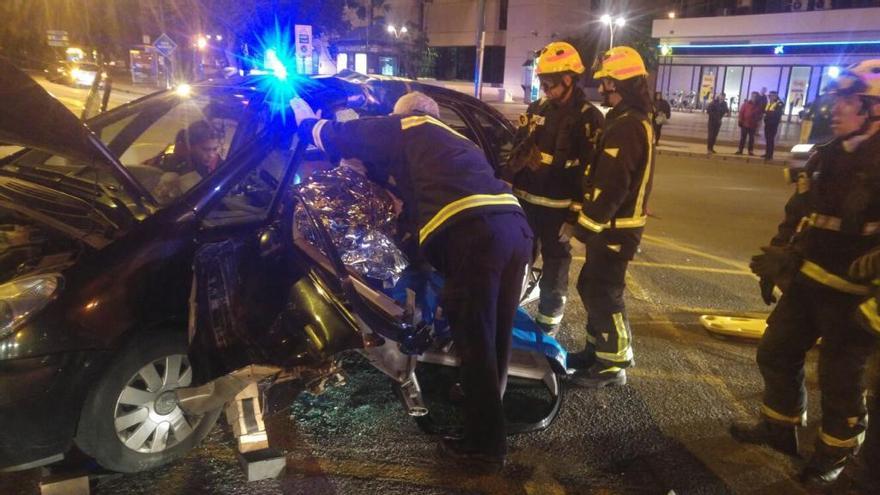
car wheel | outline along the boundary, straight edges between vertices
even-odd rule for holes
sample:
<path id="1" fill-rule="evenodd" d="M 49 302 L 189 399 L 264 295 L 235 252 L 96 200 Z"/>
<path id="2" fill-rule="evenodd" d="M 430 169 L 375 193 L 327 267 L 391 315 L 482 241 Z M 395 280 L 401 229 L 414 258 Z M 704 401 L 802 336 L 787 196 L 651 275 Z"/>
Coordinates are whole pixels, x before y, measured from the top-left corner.
<path id="1" fill-rule="evenodd" d="M 193 370 L 187 357 L 187 343 L 185 334 L 158 332 L 137 336 L 111 363 L 90 393 L 83 408 L 75 441 L 81 450 L 92 457 L 104 468 L 115 471 L 129 473 L 153 469 L 182 456 L 199 443 L 214 426 L 222 408 L 200 416 L 191 416 L 184 413 L 178 404 L 174 389 L 191 385 Z"/>

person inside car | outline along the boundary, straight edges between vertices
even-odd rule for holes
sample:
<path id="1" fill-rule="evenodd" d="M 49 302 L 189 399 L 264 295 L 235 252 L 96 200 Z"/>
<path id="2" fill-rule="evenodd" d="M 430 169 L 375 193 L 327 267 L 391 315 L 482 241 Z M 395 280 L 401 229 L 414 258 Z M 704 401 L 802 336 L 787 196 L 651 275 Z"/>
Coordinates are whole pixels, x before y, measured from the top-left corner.
<path id="1" fill-rule="evenodd" d="M 221 162 L 220 151 L 220 140 L 216 130 L 209 122 L 201 120 L 192 123 L 186 128 L 178 132 L 173 145 L 147 163 L 164 171 L 153 193 L 157 200 L 161 203 L 165 203 L 179 196 L 216 170 Z"/>

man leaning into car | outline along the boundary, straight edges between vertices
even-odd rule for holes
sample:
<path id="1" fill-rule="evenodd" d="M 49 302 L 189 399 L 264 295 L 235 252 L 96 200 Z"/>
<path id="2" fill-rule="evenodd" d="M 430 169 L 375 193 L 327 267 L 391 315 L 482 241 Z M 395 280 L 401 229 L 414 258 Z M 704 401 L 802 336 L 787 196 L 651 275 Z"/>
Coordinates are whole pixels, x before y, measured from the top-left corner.
<path id="1" fill-rule="evenodd" d="M 443 438 L 440 451 L 447 456 L 482 469 L 498 469 L 504 464 L 507 448 L 502 399 L 506 383 L 513 319 L 518 303 L 525 268 L 529 260 L 533 236 L 517 199 L 505 183 L 497 179 L 482 150 L 474 143 L 439 120 L 437 102 L 418 92 L 405 95 L 397 102 L 392 116 L 365 118 L 341 123 L 318 119 L 305 100 L 297 98 L 291 102 L 301 139 L 327 152 L 334 158 L 356 158 L 362 160 L 374 175 L 393 178 L 407 210 L 416 217 L 419 248 L 445 279 L 443 303 L 462 362 L 461 369 L 465 422 L 462 438 Z"/>

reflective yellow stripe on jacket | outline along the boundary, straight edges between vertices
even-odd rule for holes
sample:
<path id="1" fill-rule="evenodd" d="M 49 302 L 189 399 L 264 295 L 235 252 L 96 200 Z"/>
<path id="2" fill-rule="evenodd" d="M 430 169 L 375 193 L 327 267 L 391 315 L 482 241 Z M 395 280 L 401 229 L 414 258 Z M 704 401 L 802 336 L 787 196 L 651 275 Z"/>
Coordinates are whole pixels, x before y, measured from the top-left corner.
<path id="1" fill-rule="evenodd" d="M 554 155 L 544 152 L 540 152 L 542 165 L 551 165 L 554 159 Z M 579 159 L 570 159 L 565 162 L 564 168 L 568 168 L 576 166 L 580 164 Z"/>
<path id="2" fill-rule="evenodd" d="M 612 222 L 615 228 L 620 229 L 644 227 L 647 222 L 647 215 L 642 214 L 646 192 L 653 164 L 653 126 L 647 121 L 642 119 L 641 123 L 645 129 L 647 140 L 647 156 L 648 162 L 644 170 L 633 212 L 634 217 L 616 218 L 611 221 L 604 223 L 599 223 L 589 217 L 581 211 L 578 216 L 578 224 L 595 233 L 601 233 L 604 229 L 611 228 Z M 593 201 L 597 200 L 601 191 L 596 187 L 596 191 L 590 199 Z"/>
<path id="3" fill-rule="evenodd" d="M 874 332 L 880 333 L 880 313 L 878 313 L 878 302 L 876 296 L 868 299 L 859 306 L 860 311 Z"/>
<path id="4" fill-rule="evenodd" d="M 419 236 L 420 244 L 433 232 L 449 219 L 461 212 L 468 209 L 485 206 L 500 205 L 512 205 L 519 206 L 519 200 L 511 194 L 504 193 L 502 194 L 493 195 L 481 194 L 468 196 L 452 202 L 443 207 L 437 214 L 420 229 Z"/>
<path id="5" fill-rule="evenodd" d="M 425 124 L 430 124 L 438 126 L 461 138 L 471 141 L 470 139 L 456 131 L 443 122 L 431 116 L 426 115 L 422 116 L 414 116 L 401 119 L 401 129 L 405 130 Z"/>
<path id="6" fill-rule="evenodd" d="M 515 196 L 531 204 L 552 208 L 560 208 L 558 209 L 568 208 L 572 205 L 573 201 L 569 199 L 557 199 L 549 198 L 532 194 L 520 189 L 514 189 L 513 192 Z"/>
<path id="7" fill-rule="evenodd" d="M 869 287 L 853 283 L 827 271 L 820 266 L 810 261 L 804 261 L 802 266 L 800 272 L 809 278 L 826 286 L 845 293 L 856 295 L 867 295 L 870 291 Z"/>

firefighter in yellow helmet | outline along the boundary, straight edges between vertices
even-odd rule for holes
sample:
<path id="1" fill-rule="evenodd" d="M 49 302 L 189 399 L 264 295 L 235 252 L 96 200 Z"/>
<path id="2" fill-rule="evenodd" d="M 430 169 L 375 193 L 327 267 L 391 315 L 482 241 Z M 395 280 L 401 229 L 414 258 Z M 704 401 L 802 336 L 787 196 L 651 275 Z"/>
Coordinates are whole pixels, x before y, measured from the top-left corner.
<path id="1" fill-rule="evenodd" d="M 607 115 L 603 135 L 599 141 L 592 169 L 583 178 L 583 199 L 575 230 L 575 236 L 586 244 L 586 260 L 577 282 L 577 289 L 588 314 L 587 327 L 587 342 L 584 351 L 570 355 L 570 367 L 574 369 L 571 380 L 578 385 L 590 387 L 626 384 L 626 370 L 633 362 L 632 336 L 623 298 L 627 266 L 637 251 L 647 218 L 647 206 L 652 184 L 654 163 L 653 108 L 647 81 L 647 72 L 641 56 L 629 46 L 616 46 L 603 54 L 593 77 L 599 81 L 604 105 L 612 107 Z"/>
<path id="2" fill-rule="evenodd" d="M 804 382 L 804 362 L 807 351 L 822 337 L 819 359 L 819 383 L 822 395 L 822 420 L 815 451 L 801 475 L 804 482 L 819 489 L 834 482 L 864 439 L 867 420 L 863 380 L 867 361 L 878 345 L 873 336 L 861 329 L 855 317 L 871 291 L 871 284 L 849 270 L 854 261 L 880 246 L 880 60 L 868 60 L 847 68 L 827 89 L 835 98 L 832 107 L 833 140 L 818 147 L 802 169 L 794 171 L 798 187 L 786 206 L 784 220 L 764 253 L 753 258 L 752 269 L 759 277 L 762 296 L 767 304 L 775 303 L 774 284 L 784 293 L 768 319 L 768 327 L 757 350 L 757 362 L 765 382 L 760 421 L 734 424 L 730 432 L 740 441 L 767 445 L 787 454 L 798 455 L 798 428 L 806 422 L 807 398 Z"/>
<path id="3" fill-rule="evenodd" d="M 533 259 L 540 253 L 542 260 L 542 277 L 540 283 L 540 300 L 536 321 L 546 333 L 555 334 L 562 319 L 568 287 L 571 250 L 569 238 L 559 236 L 566 222 L 573 223 L 580 208 L 580 179 L 591 165 L 595 144 L 602 127 L 604 119 L 600 110 L 590 103 L 577 83 L 585 69 L 577 50 L 570 44 L 563 42 L 551 42 L 538 54 L 537 71 L 544 94 L 540 100 L 532 103 L 521 117 L 511 158 L 502 170 L 502 178 L 513 184 L 513 193 L 519 198 L 535 236 Z"/>

